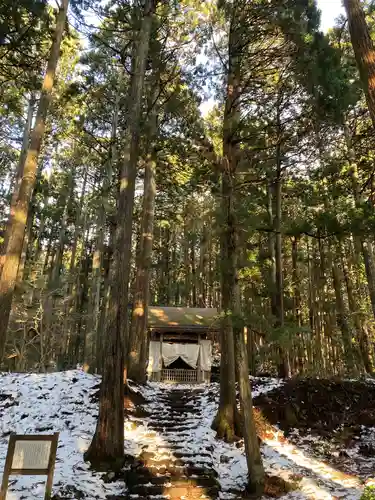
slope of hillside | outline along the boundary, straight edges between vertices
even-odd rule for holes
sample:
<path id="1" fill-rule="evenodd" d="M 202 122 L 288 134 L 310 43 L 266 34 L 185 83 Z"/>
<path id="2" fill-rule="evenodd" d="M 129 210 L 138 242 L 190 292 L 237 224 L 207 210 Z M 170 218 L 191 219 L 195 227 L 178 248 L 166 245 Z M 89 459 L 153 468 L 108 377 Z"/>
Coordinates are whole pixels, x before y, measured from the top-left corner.
<path id="1" fill-rule="evenodd" d="M 60 432 L 54 481 L 54 498 L 63 500 L 142 498 L 126 488 L 130 472 L 145 454 L 146 447 L 151 453 L 148 458 L 161 457 L 166 443 L 177 441 L 181 458 L 189 458 L 189 467 L 200 467 L 201 456 L 206 455 L 212 475 L 218 479 L 217 497 L 227 500 L 238 498 L 246 483 L 246 463 L 241 441 L 232 445 L 217 440 L 210 426 L 217 407 L 219 384 L 195 387 L 181 386 L 175 387 L 159 384 L 149 384 L 143 387 L 133 387 L 144 397 L 144 402 L 127 410 L 125 429 L 125 451 L 134 462 L 128 461 L 121 476 L 97 474 L 83 460 L 83 453 L 87 448 L 95 428 L 97 409 L 96 394 L 100 378 L 78 370 L 48 374 L 0 374 L 0 471 L 3 471 L 9 433 L 47 433 Z M 285 439 L 283 431 L 270 424 L 266 424 L 261 435 L 263 440 L 262 451 L 266 470 L 269 476 L 282 478 L 296 486 L 296 490 L 283 496 L 284 499 L 359 499 L 363 490 L 363 485 L 373 471 L 356 475 L 357 471 L 348 469 L 344 472 L 334 465 L 333 460 L 322 461 L 323 457 L 316 453 L 316 445 L 325 437 L 299 432 L 299 439 L 292 439 L 298 433 L 291 428 L 292 440 Z M 11 477 L 8 500 L 26 499 L 31 500 L 40 499 L 44 488 L 43 477 Z M 191 411 L 180 435 L 176 437 L 168 429 L 168 422 L 157 418 L 167 413 L 166 401 L 176 415 L 178 409 L 184 412 L 184 402 L 177 403 L 181 394 L 185 395 L 190 391 L 188 405 L 196 411 Z M 254 397 L 269 393 L 275 400 L 277 392 L 283 392 L 283 383 L 274 379 L 252 379 Z M 353 456 L 360 453 L 359 445 L 350 450 L 352 462 L 356 463 Z M 163 494 L 150 494 L 147 498 L 168 498 Z M 374 435 L 370 428 L 365 431 L 364 436 Z M 268 487 L 268 493 L 272 494 L 272 487 Z M 202 453 L 202 442 L 205 448 Z"/>

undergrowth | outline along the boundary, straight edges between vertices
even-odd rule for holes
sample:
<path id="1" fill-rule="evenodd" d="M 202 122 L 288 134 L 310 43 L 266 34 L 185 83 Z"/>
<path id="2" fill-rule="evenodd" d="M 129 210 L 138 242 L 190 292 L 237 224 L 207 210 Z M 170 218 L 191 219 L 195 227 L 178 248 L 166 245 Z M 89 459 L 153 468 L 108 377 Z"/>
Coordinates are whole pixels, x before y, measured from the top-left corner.
<path id="1" fill-rule="evenodd" d="M 375 486 L 369 486 L 365 488 L 363 495 L 362 495 L 360 500 L 375 500 Z"/>

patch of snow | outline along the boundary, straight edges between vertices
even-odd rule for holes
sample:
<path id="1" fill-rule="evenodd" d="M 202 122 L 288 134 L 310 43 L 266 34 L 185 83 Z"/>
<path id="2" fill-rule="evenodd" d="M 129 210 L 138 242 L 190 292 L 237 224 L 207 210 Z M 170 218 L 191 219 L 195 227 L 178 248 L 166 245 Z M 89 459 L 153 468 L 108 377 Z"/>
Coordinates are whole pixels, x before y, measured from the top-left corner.
<path id="1" fill-rule="evenodd" d="M 64 491 L 68 488 L 80 490 L 91 499 L 104 499 L 111 494 L 118 494 L 124 492 L 124 487 L 115 483 L 105 484 L 101 474 L 93 473 L 83 459 L 83 453 L 87 450 L 95 429 L 97 414 L 97 404 L 90 402 L 90 396 L 99 381 L 98 377 L 84 373 L 81 369 L 72 371 L 44 374 L 0 374 L 1 394 L 10 394 L 15 401 L 15 405 L 7 407 L 6 402 L 10 400 L 0 401 L 0 475 L 3 471 L 10 433 L 15 432 L 19 434 L 47 434 L 60 433 L 56 461 L 53 490 L 55 494 Z M 28 500 L 41 499 L 44 489 L 43 476 L 11 476 L 7 499 L 27 498 Z"/>

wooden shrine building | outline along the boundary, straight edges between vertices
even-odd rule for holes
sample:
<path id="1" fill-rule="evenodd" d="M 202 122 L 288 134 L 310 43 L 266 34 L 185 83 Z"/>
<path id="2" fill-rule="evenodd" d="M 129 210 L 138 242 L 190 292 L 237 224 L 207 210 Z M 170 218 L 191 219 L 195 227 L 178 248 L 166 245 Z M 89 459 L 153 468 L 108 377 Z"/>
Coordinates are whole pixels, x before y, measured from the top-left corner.
<path id="1" fill-rule="evenodd" d="M 148 329 L 150 337 L 150 344 L 148 366 L 148 377 L 150 381 L 159 381 L 169 383 L 181 383 L 185 384 L 196 383 L 209 383 L 211 374 L 212 352 L 212 336 L 218 329 L 218 310 L 210 308 L 160 307 L 150 306 L 148 312 Z"/>

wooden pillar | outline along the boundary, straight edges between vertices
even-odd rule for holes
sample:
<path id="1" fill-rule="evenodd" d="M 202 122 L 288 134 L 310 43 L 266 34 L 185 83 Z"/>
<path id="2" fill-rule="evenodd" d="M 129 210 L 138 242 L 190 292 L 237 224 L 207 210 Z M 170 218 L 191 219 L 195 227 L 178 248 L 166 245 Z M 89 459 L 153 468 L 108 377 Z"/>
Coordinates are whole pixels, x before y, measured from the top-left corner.
<path id="1" fill-rule="evenodd" d="M 162 372 L 163 364 L 162 353 L 163 335 L 163 333 L 160 333 L 160 351 L 161 367 L 161 371 L 158 372 L 158 381 L 160 382 L 162 378 Z"/>
<path id="2" fill-rule="evenodd" d="M 201 358 L 200 348 L 201 342 L 201 336 L 202 335 L 198 334 L 198 340 L 199 350 L 197 364 L 197 383 L 203 383 L 204 381 L 203 370 L 202 372 L 201 366 L 201 362 L 200 364 Z"/>

